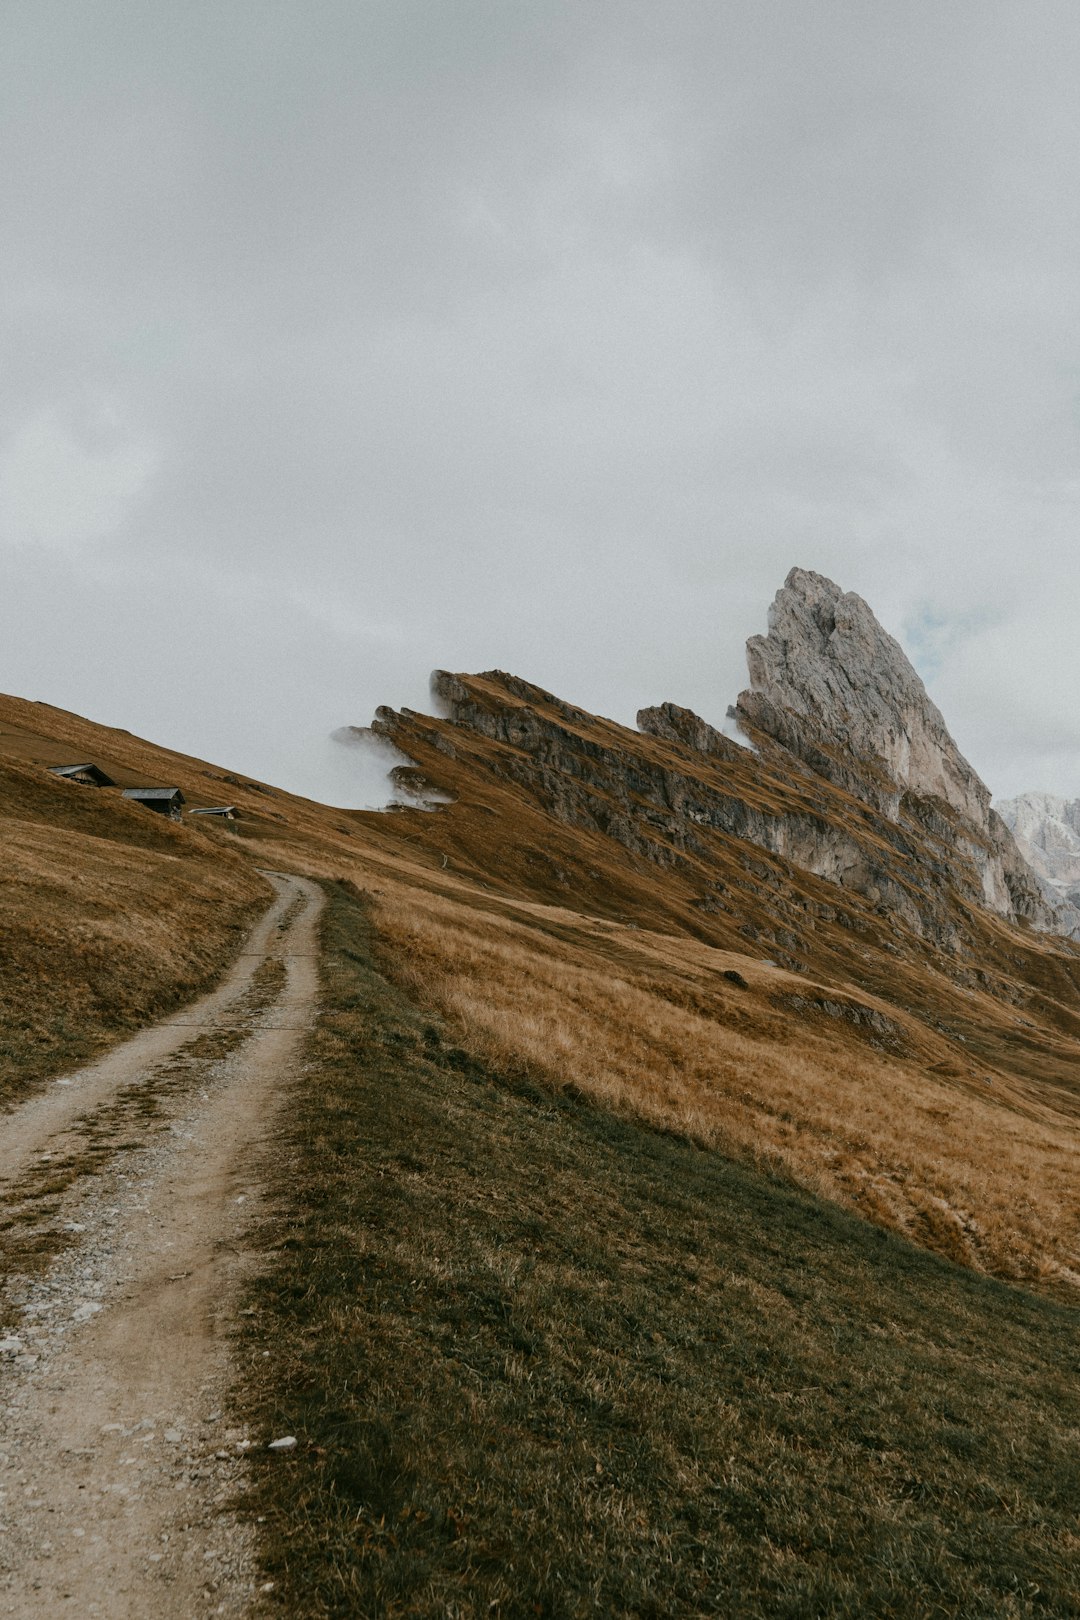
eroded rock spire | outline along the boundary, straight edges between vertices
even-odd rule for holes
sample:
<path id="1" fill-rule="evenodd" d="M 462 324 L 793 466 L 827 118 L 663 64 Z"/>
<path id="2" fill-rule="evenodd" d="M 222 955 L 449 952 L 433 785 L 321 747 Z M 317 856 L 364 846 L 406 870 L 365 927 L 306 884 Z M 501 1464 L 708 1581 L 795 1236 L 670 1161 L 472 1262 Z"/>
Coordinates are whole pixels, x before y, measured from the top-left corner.
<path id="1" fill-rule="evenodd" d="M 897 821 L 904 805 L 921 821 L 938 820 L 938 835 L 950 835 L 959 852 L 975 862 L 986 903 L 1000 913 L 1049 924 L 1050 910 L 1005 824 L 991 807 L 991 793 L 957 747 L 942 716 L 899 643 L 885 631 L 865 601 L 816 572 L 793 568 L 769 609 L 767 634 L 752 637 L 746 645 L 750 687 L 740 695 L 735 714 L 750 735 L 777 744 L 815 771 Z"/>

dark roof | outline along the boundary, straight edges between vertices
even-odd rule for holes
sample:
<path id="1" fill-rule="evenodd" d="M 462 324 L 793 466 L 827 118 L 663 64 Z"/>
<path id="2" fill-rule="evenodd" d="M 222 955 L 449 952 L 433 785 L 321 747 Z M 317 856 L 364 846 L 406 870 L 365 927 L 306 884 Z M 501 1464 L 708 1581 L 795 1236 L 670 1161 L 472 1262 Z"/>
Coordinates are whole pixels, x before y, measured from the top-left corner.
<path id="1" fill-rule="evenodd" d="M 50 773 L 63 777 L 70 777 L 83 774 L 92 776 L 101 786 L 114 786 L 112 779 L 99 767 L 91 762 L 74 764 L 48 766 Z"/>
<path id="2" fill-rule="evenodd" d="M 170 800 L 176 799 L 181 803 L 186 802 L 180 789 L 175 787 L 153 788 L 140 787 L 124 789 L 123 796 L 130 799 L 145 800 L 151 799 Z"/>

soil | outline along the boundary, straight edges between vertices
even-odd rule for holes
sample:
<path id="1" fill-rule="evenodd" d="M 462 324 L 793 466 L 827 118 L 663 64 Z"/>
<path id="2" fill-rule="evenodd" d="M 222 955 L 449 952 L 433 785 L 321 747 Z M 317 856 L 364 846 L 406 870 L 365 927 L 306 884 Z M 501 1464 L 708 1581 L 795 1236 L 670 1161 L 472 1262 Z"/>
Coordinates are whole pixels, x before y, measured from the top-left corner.
<path id="1" fill-rule="evenodd" d="M 229 1422 L 227 1393 L 234 1376 L 231 1341 L 239 1289 L 254 1263 L 261 1200 L 255 1165 L 316 1006 L 319 888 L 301 878 L 268 873 L 278 894 L 220 989 L 8 1115 L 0 1145 L 0 1193 L 5 1213 L 5 1325 L 0 1334 L 0 1615 L 99 1615 L 115 1620 L 249 1614 L 260 1592 L 251 1534 L 235 1511 L 251 1437 Z"/>

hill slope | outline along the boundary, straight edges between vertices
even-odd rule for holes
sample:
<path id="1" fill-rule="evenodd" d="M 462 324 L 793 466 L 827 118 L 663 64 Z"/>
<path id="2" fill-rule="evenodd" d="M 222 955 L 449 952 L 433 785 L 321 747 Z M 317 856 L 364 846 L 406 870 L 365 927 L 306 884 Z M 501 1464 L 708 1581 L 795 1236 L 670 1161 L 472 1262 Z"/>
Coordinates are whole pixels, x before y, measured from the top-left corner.
<path id="1" fill-rule="evenodd" d="M 0 913 L 0 1103 L 12 1101 L 53 1074 L 88 1059 L 114 1041 L 197 994 L 221 972 L 269 891 L 266 883 L 243 856 L 219 840 L 150 813 L 112 791 L 83 786 L 50 776 L 45 763 L 82 763 L 88 746 L 93 757 L 106 758 L 105 731 L 41 706 L 0 697 L 0 843 L 3 853 L 3 907 Z M 161 752 L 133 743 L 132 755 L 162 765 Z M 129 753 L 124 740 L 118 739 L 121 758 Z"/>
<path id="2" fill-rule="evenodd" d="M 922 737 L 918 783 L 906 779 L 913 751 L 897 747 L 895 714 L 876 754 L 865 726 L 857 748 L 828 738 L 825 716 L 782 705 L 776 679 L 767 704 L 739 700 L 748 750 L 672 703 L 641 713 L 638 733 L 594 717 L 508 674 L 435 677 L 446 719 L 380 709 L 372 727 L 415 762 L 400 775 L 420 792 L 433 785 L 455 801 L 444 813 L 383 818 L 382 828 L 439 863 L 436 881 L 385 894 L 378 914 L 408 981 L 493 1062 L 578 1088 L 618 1110 L 756 1159 L 960 1259 L 1018 1274 L 1080 1275 L 1076 1178 L 1080 951 L 1048 928 L 1055 918 L 978 780 L 960 757 L 915 676 L 899 672 L 910 727 Z M 857 650 L 878 647 L 864 603 L 854 614 Z M 842 593 L 807 575 L 795 584 L 838 608 Z M 901 657 L 891 640 L 869 658 L 875 668 Z M 934 768 L 926 738 L 937 737 L 943 760 Z M 935 788 L 959 780 L 953 803 Z M 466 902 L 450 873 L 474 889 Z"/>
<path id="3" fill-rule="evenodd" d="M 273 868 L 320 877 L 330 893 L 321 952 L 322 1014 L 282 1117 L 242 1170 L 270 1190 L 262 1279 L 251 1286 L 229 1415 L 261 1438 L 296 1435 L 295 1450 L 246 1452 L 270 1611 L 302 1617 L 359 1613 L 924 1616 L 1078 1615 L 1075 1447 L 1080 1265 L 1080 946 L 1053 933 L 1054 916 L 978 782 L 867 609 L 816 576 L 791 576 L 772 624 L 739 711 L 747 749 L 672 702 L 642 712 L 638 732 L 589 714 L 507 673 L 439 676 L 444 718 L 380 710 L 373 726 L 415 762 L 399 773 L 403 797 L 442 805 L 365 814 L 325 807 L 42 705 L 0 699 L 0 834 L 5 842 L 8 1100 L 200 988 L 222 970 Z M 38 1163 L 6 1226 L 8 1309 L 57 1253 L 74 1259 L 85 1226 L 69 1215 L 102 1168 L 125 1186 L 124 1153 L 151 1154 L 155 1096 L 137 1091 L 115 1142 L 106 1115 L 81 1121 L 94 1152 Z M 106 789 L 55 781 L 47 764 L 93 760 L 118 784 L 179 785 L 190 803 L 236 802 L 239 822 L 170 824 Z M 873 728 L 850 677 L 864 655 L 886 678 Z M 181 1100 L 196 1068 L 161 1079 Z"/>
<path id="4" fill-rule="evenodd" d="M 252 1512 L 263 1515 L 265 1569 L 277 1583 L 275 1611 L 312 1619 L 359 1614 L 557 1616 L 893 1617 L 897 1620 L 1080 1614 L 1076 1533 L 1077 1309 L 960 1270 L 777 1179 L 558 1093 L 495 1073 L 460 1049 L 384 977 L 394 960 L 370 928 L 370 909 L 346 886 L 333 889 L 326 924 L 325 1010 L 309 1058 L 319 1086 L 298 1088 L 270 1179 L 278 1200 L 268 1273 L 251 1291 L 244 1329 L 243 1411 L 257 1434 L 298 1434 L 302 1447 L 290 1465 L 255 1451 Z"/>
<path id="5" fill-rule="evenodd" d="M 839 747 L 772 686 L 770 732 L 743 699 L 743 723 L 757 750 L 741 747 L 673 703 L 643 712 L 640 732 L 594 717 L 508 674 L 438 677 L 445 719 L 381 709 L 373 725 L 413 760 L 402 786 L 436 785 L 451 802 L 434 812 L 405 808 L 386 814 L 334 810 L 40 706 L 9 700 L 0 717 L 9 772 L 33 772 L 38 802 L 97 819 L 94 848 L 107 861 L 132 862 L 130 836 L 162 841 L 170 904 L 181 905 L 180 874 L 191 874 L 190 911 L 155 937 L 219 953 L 260 881 L 244 862 L 355 881 L 369 892 L 402 981 L 495 1068 L 578 1090 L 609 1108 L 765 1166 L 950 1256 L 1002 1274 L 1072 1280 L 1080 1275 L 1077 1157 L 1080 1104 L 1080 948 L 1031 924 L 1048 916 L 1029 873 L 987 812 L 985 794 L 941 744 L 964 788 L 956 804 L 896 780 L 887 749 Z M 179 785 L 192 802 L 219 799 L 223 784 L 244 817 L 231 828 L 163 825 L 99 790 L 54 783 L 27 760 L 43 743 L 122 773 Z M 96 901 L 71 868 L 69 833 L 56 822 L 44 855 L 63 891 L 56 910 L 95 950 L 63 953 L 67 1006 L 110 1006 L 116 904 Z M 21 1015 L 41 1024 L 57 1007 L 48 978 L 29 973 L 20 982 Z M 19 951 L 33 960 L 39 911 L 32 890 L 21 889 L 10 926 Z M 154 996 L 185 994 L 192 971 L 159 955 Z M 40 1073 L 78 1054 L 69 1033 L 35 1058 Z M 19 838 L 55 812 L 22 809 Z M 851 608 L 863 645 L 877 645 L 861 610 Z M 122 902 L 121 916 L 138 926 L 138 908 Z"/>

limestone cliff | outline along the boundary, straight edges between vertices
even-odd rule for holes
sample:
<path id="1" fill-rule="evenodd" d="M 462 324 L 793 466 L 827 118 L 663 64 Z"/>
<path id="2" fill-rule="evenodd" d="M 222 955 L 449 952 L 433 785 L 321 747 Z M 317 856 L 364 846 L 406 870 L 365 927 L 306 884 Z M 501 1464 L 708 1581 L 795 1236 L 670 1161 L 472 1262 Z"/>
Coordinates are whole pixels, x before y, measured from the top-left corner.
<path id="1" fill-rule="evenodd" d="M 768 634 L 749 642 L 751 685 L 734 716 L 754 747 L 747 749 L 692 712 L 671 702 L 640 711 L 637 732 L 589 713 L 509 673 L 434 674 L 439 718 L 380 708 L 371 729 L 412 759 L 428 793 L 456 800 L 437 821 L 461 871 L 549 901 L 567 900 L 602 915 L 648 917 L 651 926 L 688 928 L 712 945 L 752 941 L 776 963 L 805 972 L 826 957 L 865 968 L 864 940 L 877 939 L 881 962 L 926 961 L 965 986 L 995 954 L 999 919 L 1058 930 L 1063 915 L 1046 897 L 903 652 L 862 601 L 816 575 L 794 570 L 774 605 Z M 408 836 L 422 842 L 435 834 L 413 825 Z"/>
<path id="2" fill-rule="evenodd" d="M 991 807 L 991 793 L 954 743 L 943 718 L 899 644 L 882 627 L 865 601 L 818 574 L 793 568 L 770 608 L 767 635 L 752 637 L 746 646 L 751 687 L 741 694 L 735 711 L 742 727 L 760 743 L 764 738 L 876 809 L 893 822 L 916 821 L 935 828 L 978 873 L 985 905 L 1002 915 L 1052 928 L 1059 920 L 1004 822 Z"/>

